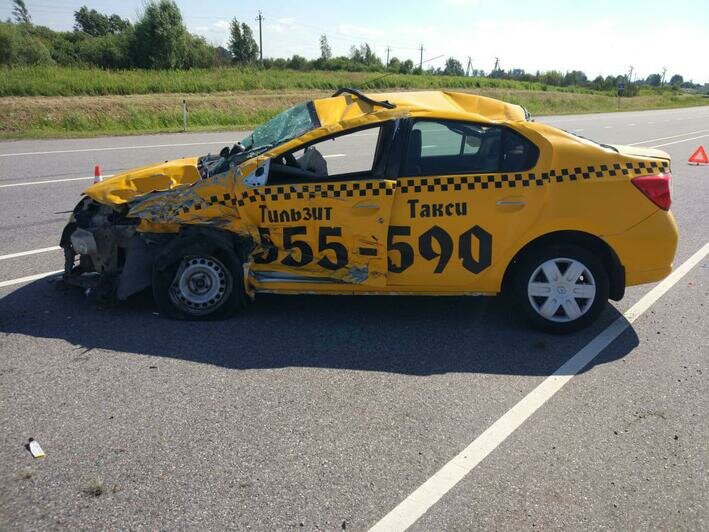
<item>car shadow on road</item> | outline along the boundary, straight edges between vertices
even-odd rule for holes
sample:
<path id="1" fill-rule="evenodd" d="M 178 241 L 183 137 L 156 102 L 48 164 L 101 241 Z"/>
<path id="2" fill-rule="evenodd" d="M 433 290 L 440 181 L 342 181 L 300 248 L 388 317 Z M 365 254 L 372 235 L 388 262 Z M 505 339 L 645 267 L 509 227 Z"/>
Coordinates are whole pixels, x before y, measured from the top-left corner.
<path id="1" fill-rule="evenodd" d="M 169 320 L 159 315 L 149 296 L 144 294 L 113 308 L 101 309 L 88 302 L 80 292 L 73 289 L 60 290 L 45 279 L 17 289 L 0 299 L 0 332 L 37 338 L 60 339 L 88 351 L 98 349 L 124 353 L 172 358 L 236 369 L 311 367 L 387 372 L 415 375 L 426 375 L 456 372 L 526 375 L 549 375 L 621 314 L 610 304 L 596 324 L 587 330 L 568 336 L 554 336 L 531 330 L 517 319 L 501 298 L 358 296 L 290 296 L 260 295 L 246 311 L 229 320 L 206 322 L 183 322 Z M 621 358 L 638 345 L 637 335 L 630 327 L 594 364 L 606 363 Z"/>

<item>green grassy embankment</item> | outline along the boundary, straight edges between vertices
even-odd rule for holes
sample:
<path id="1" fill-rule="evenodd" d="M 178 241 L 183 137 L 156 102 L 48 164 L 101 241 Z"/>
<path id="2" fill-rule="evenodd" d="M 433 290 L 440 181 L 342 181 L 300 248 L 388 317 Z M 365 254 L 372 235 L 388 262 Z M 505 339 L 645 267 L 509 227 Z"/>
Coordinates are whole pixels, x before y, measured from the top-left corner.
<path id="1" fill-rule="evenodd" d="M 3 69 L 0 73 L 0 138 L 26 138 L 132 134 L 180 130 L 182 121 L 181 101 L 186 98 L 189 108 L 188 130 L 244 129 L 260 123 L 293 104 L 316 97 L 326 96 L 339 86 L 358 86 L 381 75 L 368 73 L 268 71 L 231 69 L 180 71 L 116 71 L 52 67 Z M 378 90 L 447 89 L 467 91 L 523 105 L 534 115 L 617 111 L 619 101 L 614 95 L 585 89 L 548 87 L 538 83 L 480 78 L 392 75 L 369 83 L 366 88 L 370 93 Z M 659 109 L 709 104 L 709 98 L 666 91 L 645 91 L 638 96 L 621 99 L 621 110 Z"/>

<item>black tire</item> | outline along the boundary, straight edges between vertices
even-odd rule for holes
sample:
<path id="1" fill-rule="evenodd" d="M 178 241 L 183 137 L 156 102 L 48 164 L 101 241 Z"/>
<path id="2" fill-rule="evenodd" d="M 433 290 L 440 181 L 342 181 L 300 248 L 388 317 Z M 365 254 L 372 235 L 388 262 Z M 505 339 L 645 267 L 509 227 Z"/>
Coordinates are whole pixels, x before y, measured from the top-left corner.
<path id="1" fill-rule="evenodd" d="M 601 259 L 591 252 L 575 245 L 559 244 L 531 250 L 523 255 L 514 268 L 507 292 L 515 311 L 534 327 L 547 332 L 558 334 L 570 333 L 585 328 L 597 318 L 607 304 L 609 295 L 609 278 L 608 273 Z M 560 279 L 548 280 L 542 265 L 550 266 L 550 261 L 562 275 Z M 563 274 L 568 273 L 573 277 L 570 267 L 579 264 L 584 267 L 583 273 L 574 281 L 568 281 Z M 570 292 L 587 295 L 594 291 L 593 297 L 569 297 Z M 533 294 L 541 290 L 549 290 L 550 296 Z M 542 315 L 543 310 L 547 315 L 554 309 L 555 305 L 559 305 L 552 317 Z M 580 316 L 575 316 L 577 308 L 581 312 Z M 570 314 L 565 305 L 571 310 Z"/>
<path id="2" fill-rule="evenodd" d="M 186 248 L 176 260 L 166 267 L 154 267 L 152 283 L 153 297 L 161 313 L 173 319 L 190 320 L 214 320 L 228 318 L 246 305 L 242 264 L 233 252 L 217 249 L 208 253 L 198 249 Z M 196 274 L 185 276 L 187 268 L 201 268 L 210 273 L 206 273 L 209 292 L 204 293 L 206 298 L 213 291 L 212 286 L 217 287 L 214 296 L 198 305 L 195 301 L 195 293 L 185 292 L 179 287 L 190 284 L 189 279 L 194 279 Z"/>

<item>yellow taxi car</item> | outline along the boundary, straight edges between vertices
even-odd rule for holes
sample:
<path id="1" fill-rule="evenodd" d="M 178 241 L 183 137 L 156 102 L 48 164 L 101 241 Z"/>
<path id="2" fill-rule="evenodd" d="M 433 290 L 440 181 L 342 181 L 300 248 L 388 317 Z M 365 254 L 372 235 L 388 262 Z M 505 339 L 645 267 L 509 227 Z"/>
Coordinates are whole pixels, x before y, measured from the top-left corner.
<path id="1" fill-rule="evenodd" d="M 150 286 L 161 312 L 175 318 L 196 319 L 223 317 L 244 306 L 258 292 L 290 294 L 485 295 L 507 294 L 514 307 L 535 326 L 553 332 L 569 332 L 589 324 L 611 299 L 622 299 L 626 286 L 657 281 L 670 273 L 679 235 L 670 208 L 670 156 L 658 150 L 600 144 L 530 119 L 523 107 L 476 95 L 442 91 L 366 95 L 354 89 L 340 89 L 332 97 L 312 100 L 281 113 L 220 154 L 178 160 L 132 170 L 87 188 L 60 239 L 66 255 L 64 280 L 91 290 L 99 299 L 122 300 Z"/>

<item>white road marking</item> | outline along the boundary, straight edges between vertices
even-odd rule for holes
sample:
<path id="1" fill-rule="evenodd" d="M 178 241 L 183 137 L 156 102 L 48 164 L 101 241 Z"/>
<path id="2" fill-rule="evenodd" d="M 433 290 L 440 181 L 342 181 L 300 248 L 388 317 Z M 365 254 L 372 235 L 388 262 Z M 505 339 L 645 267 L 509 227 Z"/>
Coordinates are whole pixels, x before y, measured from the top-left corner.
<path id="1" fill-rule="evenodd" d="M 437 145 L 426 145 L 422 146 L 422 149 L 428 149 L 437 147 Z"/>
<path id="2" fill-rule="evenodd" d="M 709 129 L 703 129 L 705 130 L 700 130 L 679 134 L 663 137 L 649 139 L 628 144 L 630 146 L 632 146 L 655 141 L 671 139 L 693 134 L 709 132 Z"/>
<path id="3" fill-rule="evenodd" d="M 148 149 L 170 147 L 195 146 L 204 145 L 217 145 L 227 143 L 232 143 L 235 141 L 221 141 L 205 142 L 185 143 L 150 145 L 124 146 L 113 147 L 91 148 L 80 149 L 60 150 L 43 151 L 33 152 L 23 152 L 4 154 L 0 154 L 1 157 L 25 156 L 55 154 L 74 153 L 121 150 Z"/>
<path id="4" fill-rule="evenodd" d="M 610 129 L 614 127 L 612 126 L 607 125 L 603 127 L 605 128 L 603 129 Z"/>
<path id="5" fill-rule="evenodd" d="M 14 187 L 21 186 L 38 185 L 73 181 L 94 179 L 94 176 L 87 177 L 72 178 L 49 180 L 17 183 L 7 184 L 0 185 L 0 188 Z M 109 174 L 101 176 L 105 179 L 106 178 L 113 177 L 113 174 Z"/>
<path id="6" fill-rule="evenodd" d="M 44 278 L 49 276 L 58 274 L 63 272 L 63 270 L 57 270 L 28 276 L 11 280 L 5 281 L 0 282 L 0 288 L 2 288 L 10 286 L 29 282 Z"/>
<path id="7" fill-rule="evenodd" d="M 331 154 L 329 155 L 323 155 L 323 158 L 327 159 L 328 158 L 336 158 L 345 157 L 348 155 L 344 154 Z"/>
<path id="8" fill-rule="evenodd" d="M 637 125 L 635 123 L 631 123 L 627 125 L 629 126 L 627 127 L 633 127 Z"/>
<path id="9" fill-rule="evenodd" d="M 703 247 L 688 259 L 666 278 L 654 287 L 633 306 L 594 338 L 501 417 L 456 456 L 446 464 L 371 528 L 370 531 L 381 532 L 404 531 L 412 525 L 518 428 L 548 400 L 595 358 L 662 296 L 709 253 L 709 241 Z"/>
<path id="10" fill-rule="evenodd" d="M 702 138 L 709 137 L 709 133 L 704 135 L 698 136 L 690 138 L 684 139 L 679 140 L 666 143 L 659 144 L 657 145 L 651 146 L 651 148 L 655 148 L 672 145 L 680 143 L 698 139 Z"/>
<path id="11" fill-rule="evenodd" d="M 37 254 L 52 251 L 59 250 L 62 248 L 58 246 L 51 246 L 53 247 L 41 248 L 27 251 L 4 255 L 0 255 L 0 260 L 14 259 L 15 258 Z"/>
<path id="12" fill-rule="evenodd" d="M 572 131 L 579 132 L 583 132 L 584 130 L 584 128 L 577 128 Z"/>

